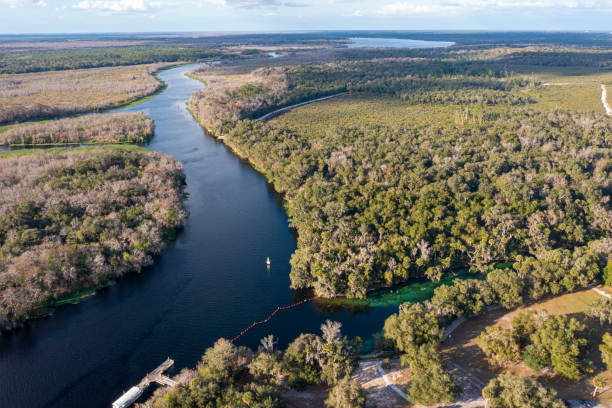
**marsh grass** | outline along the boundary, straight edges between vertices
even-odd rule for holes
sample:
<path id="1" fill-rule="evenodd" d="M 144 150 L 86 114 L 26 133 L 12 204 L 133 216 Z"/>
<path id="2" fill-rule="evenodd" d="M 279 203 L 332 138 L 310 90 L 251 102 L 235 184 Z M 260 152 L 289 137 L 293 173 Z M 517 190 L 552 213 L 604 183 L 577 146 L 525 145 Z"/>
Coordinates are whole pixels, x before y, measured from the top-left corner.
<path id="1" fill-rule="evenodd" d="M 94 150 L 102 150 L 117 149 L 126 151 L 143 152 L 149 152 L 149 150 L 142 146 L 130 144 L 110 144 L 106 145 L 96 145 L 75 147 L 67 146 L 61 146 L 45 149 L 30 149 L 28 148 L 13 150 L 0 151 L 0 158 L 21 157 L 26 156 L 43 155 L 51 153 L 82 152 L 86 152 Z"/>
<path id="2" fill-rule="evenodd" d="M 0 75 L 0 124 L 7 124 L 17 121 L 45 119 L 92 111 L 97 112 L 137 102 L 142 102 L 141 98 L 161 90 L 165 84 L 153 75 L 160 70 L 177 64 L 157 64 L 47 72 Z"/>
<path id="3" fill-rule="evenodd" d="M 115 113 L 113 114 L 97 114 L 51 121 L 35 122 L 13 125 L 0 131 L 0 144 L 16 146 L 38 146 L 68 144 L 124 143 L 147 143 L 153 135 L 154 123 L 149 117 L 142 113 Z"/>

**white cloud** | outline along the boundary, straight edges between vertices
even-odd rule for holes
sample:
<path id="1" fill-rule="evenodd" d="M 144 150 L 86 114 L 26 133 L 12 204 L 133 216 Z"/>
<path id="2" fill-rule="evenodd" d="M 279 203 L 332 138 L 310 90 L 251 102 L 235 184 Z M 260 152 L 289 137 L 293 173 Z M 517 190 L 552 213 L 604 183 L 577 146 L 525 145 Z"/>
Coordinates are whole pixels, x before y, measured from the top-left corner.
<path id="1" fill-rule="evenodd" d="M 15 8 L 35 4 L 37 6 L 42 7 L 46 7 L 47 5 L 46 1 L 44 0 L 39 0 L 39 1 L 35 3 L 31 0 L 0 0 L 0 4 L 5 4 L 7 5 L 11 8 Z"/>
<path id="2" fill-rule="evenodd" d="M 26 2 L 27 1 L 17 0 L 0 0 L 0 4 L 5 4 L 12 8 L 16 8 L 16 7 L 24 5 Z"/>
<path id="3" fill-rule="evenodd" d="M 139 12 L 148 10 L 148 6 L 145 0 L 83 0 L 73 6 L 75 8 L 85 10 L 92 10 L 104 12 Z"/>
<path id="4" fill-rule="evenodd" d="M 409 0 L 392 3 L 385 5 L 378 10 L 378 14 L 385 15 L 409 15 L 426 14 L 457 13 L 475 11 L 494 11 L 500 9 L 542 9 L 547 8 L 555 10 L 564 9 L 577 9 L 608 10 L 612 10 L 612 0 L 535 0 L 531 1 L 525 0 L 431 0 L 427 1 L 415 0 Z"/>
<path id="5" fill-rule="evenodd" d="M 363 17 L 364 15 L 364 11 L 360 10 L 355 10 L 354 12 L 349 15 L 349 16 L 354 17 Z"/>
<path id="6" fill-rule="evenodd" d="M 270 7 L 313 7 L 338 4 L 341 3 L 348 3 L 355 2 L 352 0 L 198 0 L 193 3 L 198 4 L 213 5 L 225 8 L 247 8 Z"/>
<path id="7" fill-rule="evenodd" d="M 287 6 L 291 7 L 298 6 L 304 6 L 307 4 L 299 3 L 295 0 L 151 0 L 82 0 L 72 6 L 73 8 L 85 10 L 92 10 L 102 12 L 143 12 L 152 9 L 158 9 L 166 7 L 202 7 L 211 6 L 219 8 L 248 8 L 271 7 Z M 0 0 L 0 1 L 18 2 L 24 0 Z"/>

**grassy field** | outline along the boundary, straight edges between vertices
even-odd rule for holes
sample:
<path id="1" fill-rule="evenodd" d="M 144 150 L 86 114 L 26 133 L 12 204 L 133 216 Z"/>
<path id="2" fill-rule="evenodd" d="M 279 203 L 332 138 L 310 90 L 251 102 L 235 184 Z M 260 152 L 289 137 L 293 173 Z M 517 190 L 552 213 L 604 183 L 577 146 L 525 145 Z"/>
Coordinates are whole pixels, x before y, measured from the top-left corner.
<path id="1" fill-rule="evenodd" d="M 356 120 L 365 124 L 386 123 L 401 126 L 409 123 L 423 125 L 433 122 L 452 121 L 465 108 L 455 105 L 410 105 L 398 99 L 363 95 L 350 95 L 301 107 L 276 118 L 271 123 L 295 128 L 296 124 L 308 123 L 308 127 L 313 126 L 322 130 L 332 120 L 340 126 L 354 124 Z M 612 88 L 612 73 L 605 74 L 574 76 L 562 76 L 558 74 L 541 74 L 536 77 L 546 84 L 528 92 L 535 102 L 528 105 L 529 109 L 545 112 L 556 109 L 589 112 L 605 113 L 601 100 L 601 84 L 606 84 Z M 504 107 L 487 107 L 488 110 L 495 111 Z M 337 122 L 338 118 L 347 120 L 347 123 Z"/>
<path id="2" fill-rule="evenodd" d="M 586 324 L 590 350 L 588 357 L 594 364 L 595 371 L 576 383 L 553 377 L 540 376 L 540 381 L 555 388 L 561 397 L 568 399 L 589 399 L 593 388 L 590 383 L 590 379 L 601 372 L 608 378 L 609 383 L 612 383 L 612 372 L 605 371 L 598 348 L 604 333 L 610 330 L 610 326 L 601 326 L 598 321 L 590 318 L 586 315 L 589 304 L 601 298 L 594 290 L 585 290 L 579 292 L 563 295 L 533 304 L 508 312 L 504 310 L 498 310 L 470 319 L 459 326 L 453 333 L 451 338 L 442 343 L 441 350 L 445 357 L 469 370 L 477 377 L 483 381 L 487 381 L 503 371 L 510 371 L 515 373 L 536 376 L 537 374 L 521 364 L 502 369 L 490 366 L 485 356 L 476 343 L 476 338 L 487 326 L 498 325 L 509 328 L 513 317 L 521 311 L 530 310 L 544 310 L 550 315 L 571 315 Z M 599 395 L 601 402 L 612 403 L 612 388 Z"/>
<path id="3" fill-rule="evenodd" d="M 348 95 L 296 108 L 270 121 L 271 124 L 305 132 L 325 132 L 331 122 L 336 126 L 353 126 L 357 123 L 368 125 L 385 124 L 400 127 L 410 124 L 426 125 L 432 122 L 444 122 L 454 120 L 454 115 L 462 109 L 458 106 L 424 105 L 410 105 L 396 98 L 370 96 L 366 95 Z"/>
<path id="4" fill-rule="evenodd" d="M 536 78 L 543 84 L 528 93 L 537 103 L 531 107 L 538 110 L 547 111 L 554 109 L 569 109 L 577 111 L 594 111 L 600 113 L 605 113 L 601 100 L 601 84 L 612 86 L 612 72 L 595 70 L 591 68 L 557 68 L 553 71 L 533 72 Z"/>
<path id="5" fill-rule="evenodd" d="M 164 86 L 153 74 L 171 64 L 158 64 L 48 72 L 21 74 L 0 75 L 0 124 L 31 119 L 39 119 L 92 111 L 98 111 L 127 104 L 153 93 Z"/>

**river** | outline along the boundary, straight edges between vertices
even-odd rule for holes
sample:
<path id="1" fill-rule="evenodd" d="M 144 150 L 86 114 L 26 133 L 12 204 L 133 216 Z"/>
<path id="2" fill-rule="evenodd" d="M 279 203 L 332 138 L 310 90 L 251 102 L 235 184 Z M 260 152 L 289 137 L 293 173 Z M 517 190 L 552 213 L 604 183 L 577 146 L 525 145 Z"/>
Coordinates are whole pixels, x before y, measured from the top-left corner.
<path id="1" fill-rule="evenodd" d="M 301 298 L 289 289 L 289 260 L 296 244 L 278 197 L 263 177 L 229 151 L 224 145 L 207 135 L 186 110 L 185 101 L 204 85 L 183 75 L 195 65 L 175 68 L 158 74 L 169 86 L 156 97 L 124 111 L 141 111 L 150 115 L 156 124 L 155 135 L 148 148 L 173 155 L 182 162 L 187 179 L 189 219 L 176 241 L 165 249 L 154 265 L 140 274 L 132 274 L 77 305 L 62 307 L 52 317 L 27 322 L 21 329 L 0 336 L 0 407 L 15 408 L 60 407 L 64 408 L 105 407 L 169 356 L 175 359 L 175 368 L 193 367 L 205 350 L 219 337 L 231 338 L 253 322 L 262 320 L 278 307 L 293 303 Z M 236 343 L 256 347 L 261 337 L 276 334 L 282 347 L 303 332 L 317 332 L 326 318 L 342 321 L 345 334 L 367 337 L 381 329 L 385 318 L 397 310 L 396 304 L 348 309 L 321 303 L 308 303 L 299 307 L 278 313 L 270 323 L 255 328 Z M 416 285 L 414 292 L 431 290 L 428 285 Z M 271 269 L 265 267 L 266 256 L 271 258 Z"/>

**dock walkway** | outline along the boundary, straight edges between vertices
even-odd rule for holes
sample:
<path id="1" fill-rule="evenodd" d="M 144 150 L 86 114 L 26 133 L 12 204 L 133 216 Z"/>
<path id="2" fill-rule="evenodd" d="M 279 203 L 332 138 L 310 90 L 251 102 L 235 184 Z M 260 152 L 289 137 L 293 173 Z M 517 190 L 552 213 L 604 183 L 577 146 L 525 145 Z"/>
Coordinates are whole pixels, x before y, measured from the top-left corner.
<path id="1" fill-rule="evenodd" d="M 135 386 L 125 393 L 111 405 L 114 408 L 126 408 L 132 405 L 152 383 L 156 383 L 160 385 L 173 387 L 177 385 L 177 382 L 168 377 L 163 374 L 168 369 L 173 366 L 174 360 L 167 358 L 164 362 L 152 371 Z"/>
<path id="2" fill-rule="evenodd" d="M 174 365 L 174 360 L 167 358 L 163 363 L 145 377 L 141 381 L 138 385 L 138 387 L 144 390 L 146 388 L 153 382 L 166 386 L 176 386 L 177 382 L 162 374 L 167 370 Z"/>

